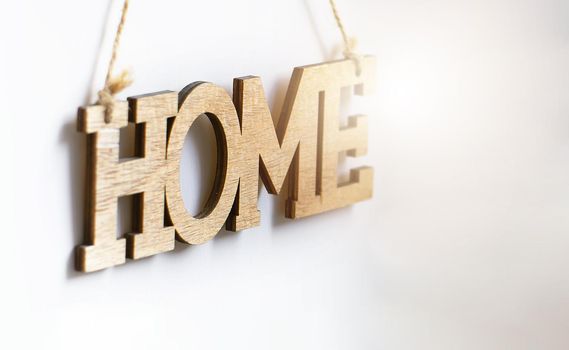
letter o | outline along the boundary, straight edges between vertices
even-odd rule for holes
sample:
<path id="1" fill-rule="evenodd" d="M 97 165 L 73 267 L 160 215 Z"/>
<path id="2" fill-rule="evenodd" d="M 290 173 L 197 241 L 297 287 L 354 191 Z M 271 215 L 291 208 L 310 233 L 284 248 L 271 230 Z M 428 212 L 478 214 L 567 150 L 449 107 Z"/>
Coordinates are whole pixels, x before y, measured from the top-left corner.
<path id="1" fill-rule="evenodd" d="M 177 239 L 188 244 L 198 244 L 206 242 L 215 236 L 223 226 L 232 207 L 239 182 L 238 165 L 238 160 L 240 129 L 237 113 L 230 97 L 224 89 L 211 83 L 198 82 L 186 86 L 179 94 L 179 111 L 169 129 L 169 134 L 167 150 L 167 158 L 168 174 L 166 182 L 166 200 L 169 216 L 175 228 Z M 180 186 L 180 161 L 185 138 L 188 131 L 196 119 L 203 114 L 207 115 L 212 123 L 217 143 L 217 163 L 216 176 L 212 190 L 203 210 L 194 217 L 185 209 Z"/>

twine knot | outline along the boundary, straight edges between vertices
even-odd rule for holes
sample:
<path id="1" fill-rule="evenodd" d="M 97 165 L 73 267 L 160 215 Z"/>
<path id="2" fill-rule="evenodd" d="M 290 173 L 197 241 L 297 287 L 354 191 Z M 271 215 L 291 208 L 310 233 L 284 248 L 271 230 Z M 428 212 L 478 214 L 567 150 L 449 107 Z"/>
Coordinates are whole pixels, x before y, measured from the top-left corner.
<path id="1" fill-rule="evenodd" d="M 362 55 L 357 53 L 355 49 L 357 45 L 357 39 L 354 37 L 350 37 L 347 41 L 344 51 L 342 52 L 344 57 L 347 59 L 349 59 L 353 60 L 356 67 L 356 74 L 358 77 L 361 73 L 362 67 Z"/>
<path id="2" fill-rule="evenodd" d="M 105 107 L 105 123 L 109 124 L 112 120 L 115 102 L 114 95 L 125 89 L 127 87 L 132 84 L 132 80 L 129 71 L 127 70 L 122 71 L 119 75 L 113 77 L 113 71 L 117 55 L 121 37 L 125 23 L 129 5 L 129 0 L 124 0 L 120 21 L 117 28 L 113 44 L 112 52 L 107 71 L 104 88 L 98 92 L 98 99 L 97 104 L 101 105 Z"/>
<path id="3" fill-rule="evenodd" d="M 358 54 L 354 51 L 357 44 L 357 40 L 354 37 L 348 38 L 347 34 L 341 19 L 336 5 L 335 0 L 329 0 L 330 6 L 338 28 L 341 34 L 344 44 L 344 49 L 343 54 L 346 59 L 352 59 L 356 67 L 356 74 L 358 77 L 361 73 L 361 66 L 362 56 Z"/>
<path id="4" fill-rule="evenodd" d="M 133 80 L 132 80 L 130 72 L 124 69 L 120 74 L 109 79 L 106 83 L 104 88 L 98 92 L 98 99 L 97 104 L 101 105 L 105 107 L 105 123 L 110 123 L 112 120 L 115 101 L 114 95 L 120 92 L 132 84 Z"/>

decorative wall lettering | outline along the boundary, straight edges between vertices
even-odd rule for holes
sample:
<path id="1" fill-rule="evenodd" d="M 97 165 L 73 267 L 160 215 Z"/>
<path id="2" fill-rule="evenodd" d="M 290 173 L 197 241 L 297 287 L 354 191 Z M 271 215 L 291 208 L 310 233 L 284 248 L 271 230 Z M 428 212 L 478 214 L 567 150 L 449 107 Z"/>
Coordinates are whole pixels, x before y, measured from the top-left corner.
<path id="1" fill-rule="evenodd" d="M 189 85 L 179 93 L 167 91 L 133 97 L 114 106 L 110 122 L 105 122 L 105 108 L 99 105 L 79 108 L 78 130 L 87 134 L 87 189 L 85 245 L 77 246 L 76 266 L 79 271 L 89 272 L 124 263 L 127 257 L 135 260 L 174 249 L 174 239 L 190 244 L 204 243 L 214 237 L 225 224 L 228 230 L 238 231 L 260 225 L 260 214 L 257 208 L 259 176 L 269 193 L 279 194 L 287 177 L 289 182 L 285 217 L 300 218 L 353 204 L 372 197 L 373 171 L 370 167 L 352 168 L 349 183 L 338 185 L 337 174 L 338 153 L 346 151 L 349 156 L 357 157 L 367 153 L 367 116 L 350 116 L 347 128 L 339 125 L 339 102 L 341 87 L 352 86 L 356 94 L 367 94 L 374 86 L 376 64 L 374 57 L 366 56 L 359 61 L 361 73 L 357 74 L 352 60 L 343 60 L 294 68 L 276 131 L 264 94 L 261 79 L 253 76 L 234 79 L 233 100 L 223 88 L 210 83 L 198 82 Z M 180 190 L 180 159 L 185 137 L 193 122 L 204 113 L 212 121 L 217 143 L 217 170 L 212 192 L 203 210 L 194 216 L 186 211 Z M 117 221 L 118 197 L 134 195 L 134 231 L 117 240 Z M 119 130 L 130 122 L 136 125 L 135 158 L 119 159 Z"/>

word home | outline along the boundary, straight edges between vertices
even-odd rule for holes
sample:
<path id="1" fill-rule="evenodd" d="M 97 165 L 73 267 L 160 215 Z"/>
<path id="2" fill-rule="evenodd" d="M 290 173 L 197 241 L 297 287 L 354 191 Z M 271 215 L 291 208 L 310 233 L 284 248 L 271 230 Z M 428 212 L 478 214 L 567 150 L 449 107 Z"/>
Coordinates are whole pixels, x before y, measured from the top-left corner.
<path id="1" fill-rule="evenodd" d="M 279 194 L 286 180 L 288 184 L 285 214 L 286 218 L 300 218 L 342 207 L 370 198 L 372 194 L 373 170 L 369 167 L 352 168 L 349 182 L 339 185 L 337 179 L 338 154 L 345 151 L 348 156 L 357 157 L 367 153 L 367 116 L 359 115 L 349 117 L 347 126 L 340 127 L 339 116 L 340 94 L 342 87 L 353 87 L 354 93 L 362 95 L 374 88 L 376 63 L 373 57 L 365 56 L 360 61 L 361 71 L 357 75 L 353 60 L 343 60 L 294 68 L 277 128 L 275 128 L 260 78 L 251 76 L 234 79 L 233 98 L 222 88 L 211 83 L 197 82 L 189 85 L 178 93 L 166 91 L 132 97 L 115 104 L 110 120 L 105 121 L 105 107 L 97 105 L 79 108 L 78 129 L 87 135 L 87 184 L 85 219 L 85 244 L 76 248 L 76 268 L 80 271 L 89 272 L 125 263 L 126 258 L 139 259 L 174 249 L 174 239 L 189 244 L 200 244 L 213 238 L 223 226 L 234 232 L 260 225 L 260 214 L 257 208 L 259 177 L 270 194 Z M 213 188 L 203 209 L 194 216 L 186 211 L 180 188 L 180 162 L 185 136 L 199 115 L 206 115 L 212 123 L 217 143 L 217 168 Z M 134 196 L 133 232 L 117 239 L 118 197 Z M 126 159 L 119 158 L 119 133 L 129 122 L 136 126 L 135 157 Z"/>

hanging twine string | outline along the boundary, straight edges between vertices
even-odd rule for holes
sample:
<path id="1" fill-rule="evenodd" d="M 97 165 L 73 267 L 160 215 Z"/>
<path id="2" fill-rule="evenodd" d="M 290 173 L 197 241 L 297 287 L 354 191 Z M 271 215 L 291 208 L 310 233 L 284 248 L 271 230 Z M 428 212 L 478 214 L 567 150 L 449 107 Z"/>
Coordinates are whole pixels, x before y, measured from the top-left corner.
<path id="1" fill-rule="evenodd" d="M 104 88 L 98 92 L 99 99 L 96 103 L 105 107 L 105 122 L 109 124 L 112 120 L 114 106 L 116 101 L 113 96 L 132 84 L 132 80 L 130 74 L 127 70 L 122 71 L 119 75 L 113 77 L 113 72 L 116 60 L 121 37 L 125 23 L 129 5 L 129 0 L 124 0 L 120 21 L 115 35 L 112 52 L 107 71 Z M 360 76 L 361 70 L 361 55 L 357 54 L 354 50 L 356 46 L 357 42 L 355 38 L 348 38 L 334 0 L 329 0 L 330 5 L 338 27 L 342 36 L 344 44 L 344 49 L 343 54 L 345 58 L 353 60 L 356 66 L 356 74 Z"/>
<path id="2" fill-rule="evenodd" d="M 113 72 L 120 42 L 120 40 L 124 27 L 129 4 L 129 0 L 125 0 L 123 5 L 121 17 L 115 36 L 110 60 L 107 71 L 104 88 L 98 92 L 99 99 L 96 103 L 105 107 L 105 123 L 110 123 L 112 120 L 114 106 L 116 101 L 114 95 L 125 89 L 127 87 L 132 84 L 132 80 L 130 74 L 127 70 L 122 71 L 119 75 L 113 77 Z"/>
<path id="3" fill-rule="evenodd" d="M 361 55 L 357 54 L 354 50 L 357 44 L 356 38 L 349 38 L 346 33 L 346 32 L 335 3 L 335 0 L 329 0 L 330 5 L 339 30 L 340 30 L 344 44 L 344 49 L 343 54 L 345 58 L 353 60 L 356 66 L 356 74 L 359 76 L 361 72 Z"/>

